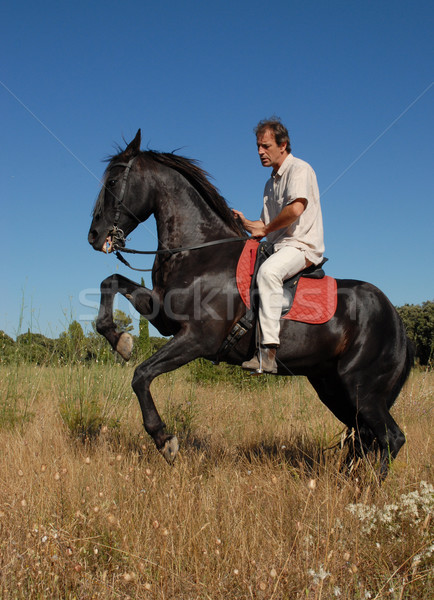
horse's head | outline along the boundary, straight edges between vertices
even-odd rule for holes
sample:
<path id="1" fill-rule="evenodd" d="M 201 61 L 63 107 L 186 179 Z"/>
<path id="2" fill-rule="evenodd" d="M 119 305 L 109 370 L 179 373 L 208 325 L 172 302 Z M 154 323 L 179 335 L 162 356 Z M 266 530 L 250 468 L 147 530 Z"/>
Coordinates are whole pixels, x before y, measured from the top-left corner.
<path id="1" fill-rule="evenodd" d="M 143 215 L 143 201 L 140 206 L 141 187 L 142 183 L 135 165 L 136 158 L 140 152 L 141 134 L 140 128 L 134 139 L 125 150 L 111 159 L 104 176 L 104 181 L 93 211 L 93 217 L 88 236 L 88 240 L 95 250 L 110 252 L 117 247 L 123 246 L 125 242 L 125 236 L 135 229 L 137 225 L 148 217 L 151 211 Z"/>

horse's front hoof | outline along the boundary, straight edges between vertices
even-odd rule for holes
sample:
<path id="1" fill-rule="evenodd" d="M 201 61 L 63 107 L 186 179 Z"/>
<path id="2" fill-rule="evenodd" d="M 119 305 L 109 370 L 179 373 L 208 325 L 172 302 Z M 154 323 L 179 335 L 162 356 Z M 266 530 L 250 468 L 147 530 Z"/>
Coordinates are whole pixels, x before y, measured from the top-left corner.
<path id="1" fill-rule="evenodd" d="M 161 453 L 165 459 L 169 464 L 173 464 L 174 461 L 178 453 L 179 447 L 179 443 L 177 437 L 173 436 L 166 441 L 164 445 L 160 450 Z"/>
<path id="2" fill-rule="evenodd" d="M 132 336 L 128 333 L 125 332 L 120 335 L 118 342 L 116 346 L 116 350 L 127 362 L 131 358 L 133 347 L 133 340 Z"/>

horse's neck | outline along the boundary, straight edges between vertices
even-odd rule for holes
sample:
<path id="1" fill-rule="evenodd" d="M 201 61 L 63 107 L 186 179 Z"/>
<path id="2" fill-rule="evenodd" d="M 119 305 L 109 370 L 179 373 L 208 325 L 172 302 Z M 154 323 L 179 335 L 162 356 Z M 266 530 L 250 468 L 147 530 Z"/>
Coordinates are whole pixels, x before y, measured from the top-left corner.
<path id="1" fill-rule="evenodd" d="M 159 242 L 161 246 L 165 248 L 187 246 L 227 237 L 233 237 L 233 233 L 220 217 L 214 213 L 193 187 L 186 187 L 179 191 L 167 192 L 159 195 L 155 212 Z"/>

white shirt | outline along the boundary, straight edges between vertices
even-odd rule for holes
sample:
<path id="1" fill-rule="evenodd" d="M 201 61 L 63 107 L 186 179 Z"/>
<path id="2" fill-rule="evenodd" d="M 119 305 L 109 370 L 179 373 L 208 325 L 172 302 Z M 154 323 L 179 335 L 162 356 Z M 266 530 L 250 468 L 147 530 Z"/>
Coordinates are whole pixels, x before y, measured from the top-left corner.
<path id="1" fill-rule="evenodd" d="M 300 197 L 308 200 L 305 209 L 298 219 L 287 228 L 283 228 L 269 234 L 266 239 L 275 244 L 275 252 L 284 246 L 293 246 L 304 251 L 307 259 L 314 264 L 319 264 L 323 258 L 324 244 L 323 225 L 319 191 L 315 172 L 309 164 L 289 154 L 285 159 L 276 174 L 267 181 L 264 191 L 264 206 L 260 219 L 267 225 L 281 212 L 284 207 Z"/>

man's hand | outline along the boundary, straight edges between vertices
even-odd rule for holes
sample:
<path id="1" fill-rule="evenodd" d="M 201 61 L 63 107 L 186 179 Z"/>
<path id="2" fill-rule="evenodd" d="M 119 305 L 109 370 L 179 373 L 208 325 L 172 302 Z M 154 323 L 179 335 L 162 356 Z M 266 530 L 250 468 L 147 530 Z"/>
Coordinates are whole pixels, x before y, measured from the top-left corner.
<path id="1" fill-rule="evenodd" d="M 252 222 L 252 224 L 249 228 L 248 230 L 252 236 L 252 237 L 260 239 L 264 237 L 266 234 L 266 228 L 265 224 L 261 221 L 254 221 L 256 222 Z"/>
<path id="2" fill-rule="evenodd" d="M 265 224 L 260 220 L 256 221 L 252 221 L 246 218 L 242 212 L 234 209 L 232 209 L 233 214 L 240 219 L 243 226 L 253 237 L 257 238 L 261 238 L 266 235 L 265 230 Z"/>
<path id="3" fill-rule="evenodd" d="M 235 217 L 239 219 L 242 223 L 245 228 L 245 225 L 246 219 L 244 215 L 241 211 L 234 209 L 232 209 L 232 211 Z"/>

